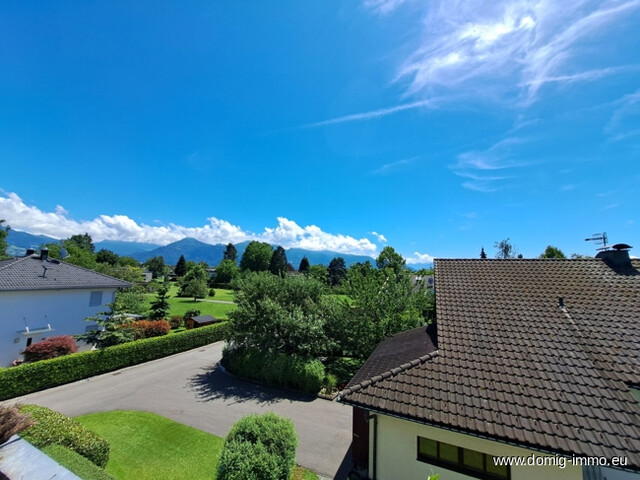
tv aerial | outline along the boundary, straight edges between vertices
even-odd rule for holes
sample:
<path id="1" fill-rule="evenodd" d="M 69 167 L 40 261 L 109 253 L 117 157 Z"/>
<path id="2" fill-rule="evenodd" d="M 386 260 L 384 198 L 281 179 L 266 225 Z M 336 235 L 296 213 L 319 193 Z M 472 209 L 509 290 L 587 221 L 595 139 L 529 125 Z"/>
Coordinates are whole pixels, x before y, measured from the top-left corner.
<path id="1" fill-rule="evenodd" d="M 597 248 L 597 250 L 608 250 L 607 243 L 608 240 L 606 232 L 601 232 L 603 233 L 595 233 L 590 237 L 585 239 L 585 241 L 594 241 L 596 245 L 601 245 L 603 246 Z"/>

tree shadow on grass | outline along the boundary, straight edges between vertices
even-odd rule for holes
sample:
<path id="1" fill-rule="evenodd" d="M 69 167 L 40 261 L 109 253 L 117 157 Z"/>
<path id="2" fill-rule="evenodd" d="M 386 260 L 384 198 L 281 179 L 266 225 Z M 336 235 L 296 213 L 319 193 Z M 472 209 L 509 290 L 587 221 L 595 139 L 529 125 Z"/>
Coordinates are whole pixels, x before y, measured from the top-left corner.
<path id="1" fill-rule="evenodd" d="M 285 402 L 312 402 L 316 397 L 272 387 L 262 384 L 234 377 L 215 364 L 201 369 L 201 373 L 196 374 L 189 379 L 188 387 L 196 393 L 198 401 L 205 402 L 216 400 L 233 400 L 232 404 L 250 401 L 268 405 Z"/>

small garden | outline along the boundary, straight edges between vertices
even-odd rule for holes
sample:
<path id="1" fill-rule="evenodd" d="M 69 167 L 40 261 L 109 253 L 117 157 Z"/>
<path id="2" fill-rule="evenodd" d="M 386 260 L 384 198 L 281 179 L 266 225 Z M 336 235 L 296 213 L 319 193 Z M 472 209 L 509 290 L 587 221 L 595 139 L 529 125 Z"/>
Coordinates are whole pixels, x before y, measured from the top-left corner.
<path id="1" fill-rule="evenodd" d="M 271 413 L 244 417 L 235 424 L 225 439 L 179 423 L 152 413 L 135 411 L 115 411 L 90 414 L 72 419 L 49 409 L 35 405 L 25 405 L 20 407 L 0 407 L 0 445 L 13 434 L 19 432 L 22 437 L 84 480 L 130 480 L 185 478 L 192 480 L 208 479 L 237 480 L 256 478 L 267 480 L 318 480 L 316 473 L 294 465 L 297 437 L 292 421 Z"/>

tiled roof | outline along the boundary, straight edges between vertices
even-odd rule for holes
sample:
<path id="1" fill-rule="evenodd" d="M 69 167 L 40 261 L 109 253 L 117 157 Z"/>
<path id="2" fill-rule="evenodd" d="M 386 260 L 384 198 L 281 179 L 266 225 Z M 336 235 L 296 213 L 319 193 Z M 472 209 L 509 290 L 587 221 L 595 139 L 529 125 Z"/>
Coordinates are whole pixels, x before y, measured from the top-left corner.
<path id="1" fill-rule="evenodd" d="M 630 393 L 628 385 L 640 385 L 640 263 L 634 259 L 628 268 L 611 267 L 601 259 L 559 260 L 479 260 L 435 260 L 435 279 L 438 332 L 438 352 L 423 361 L 414 360 L 415 365 L 398 365 L 372 378 L 352 382 L 340 395 L 343 402 L 420 422 L 444 427 L 545 451 L 591 456 L 627 456 L 631 468 L 640 470 L 640 406 Z M 377 360 L 375 351 L 362 369 Z M 418 329 L 414 335 L 425 338 Z"/>
<path id="2" fill-rule="evenodd" d="M 28 256 L 13 259 L 0 261 L 0 291 L 13 291 L 63 289 L 119 288 L 124 287 L 131 287 L 130 283 L 74 265 L 53 259 L 43 261 L 37 256 Z"/>

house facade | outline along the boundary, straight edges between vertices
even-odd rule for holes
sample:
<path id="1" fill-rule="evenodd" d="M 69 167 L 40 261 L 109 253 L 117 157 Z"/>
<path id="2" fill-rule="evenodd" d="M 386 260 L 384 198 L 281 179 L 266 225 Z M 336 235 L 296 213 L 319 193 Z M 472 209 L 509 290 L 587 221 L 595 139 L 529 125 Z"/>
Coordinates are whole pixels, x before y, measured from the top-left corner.
<path id="1" fill-rule="evenodd" d="M 106 310 L 108 304 L 114 300 L 116 291 L 120 288 L 131 287 L 130 283 L 48 257 L 45 249 L 42 255 L 31 253 L 24 257 L 0 261 L 0 366 L 5 367 L 10 366 L 13 360 L 20 358 L 20 354 L 28 345 L 52 336 L 84 333 L 90 325 L 84 320 Z"/>
<path id="2" fill-rule="evenodd" d="M 382 342 L 341 394 L 339 400 L 354 407 L 353 428 L 353 457 L 364 479 L 423 479 L 439 473 L 441 479 L 532 479 L 639 480 L 640 470 L 640 261 L 630 259 L 627 251 L 609 251 L 594 259 L 566 260 L 435 260 L 437 325 L 406 331 Z"/>

